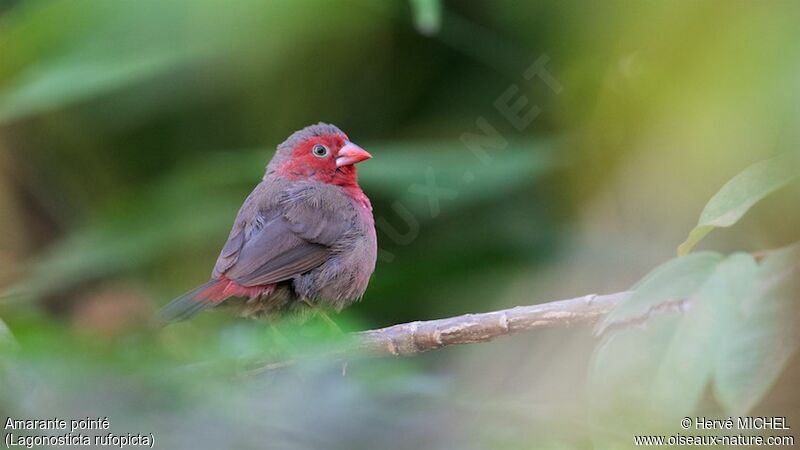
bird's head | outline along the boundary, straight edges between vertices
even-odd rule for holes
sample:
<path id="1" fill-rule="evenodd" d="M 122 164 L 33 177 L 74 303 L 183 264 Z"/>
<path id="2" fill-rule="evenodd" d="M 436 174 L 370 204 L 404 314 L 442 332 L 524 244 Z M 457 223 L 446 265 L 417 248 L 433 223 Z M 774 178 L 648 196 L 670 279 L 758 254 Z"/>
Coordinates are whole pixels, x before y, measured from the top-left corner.
<path id="1" fill-rule="evenodd" d="M 356 184 L 357 178 L 355 164 L 371 158 L 371 154 L 349 141 L 348 136 L 334 125 L 319 123 L 302 129 L 292 134 L 288 139 L 278 146 L 274 157 L 267 167 L 266 176 L 274 175 L 293 180 L 313 180 L 325 183 L 347 186 Z"/>

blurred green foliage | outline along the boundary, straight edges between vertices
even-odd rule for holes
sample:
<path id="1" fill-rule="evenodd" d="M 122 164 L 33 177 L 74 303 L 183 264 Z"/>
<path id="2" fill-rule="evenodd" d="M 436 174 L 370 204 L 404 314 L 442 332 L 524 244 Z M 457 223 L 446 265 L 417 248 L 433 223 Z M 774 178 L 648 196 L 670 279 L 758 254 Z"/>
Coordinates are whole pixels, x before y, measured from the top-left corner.
<path id="1" fill-rule="evenodd" d="M 715 417 L 746 416 L 774 384 L 800 343 L 796 324 L 798 318 L 796 300 L 800 270 L 800 245 L 769 253 L 759 265 L 750 254 L 736 253 L 724 259 L 716 253 L 695 254 L 674 260 L 650 274 L 634 291 L 633 297 L 614 312 L 605 322 L 611 328 L 595 353 L 589 380 L 589 389 L 594 415 L 599 426 L 606 430 L 598 439 L 601 449 L 630 443 L 630 437 L 622 434 L 637 423 L 642 433 L 669 433 L 681 418 L 690 416 L 697 410 L 705 391 L 712 385 L 719 407 L 704 406 L 705 412 Z M 633 316 L 618 313 L 624 308 L 629 314 L 635 307 L 639 313 Z"/>
<path id="2" fill-rule="evenodd" d="M 762 256 L 762 261 L 747 253 L 735 253 L 726 257 L 714 252 L 694 253 L 671 260 L 652 271 L 633 287 L 633 294 L 602 320 L 600 330 L 606 334 L 594 354 L 588 382 L 591 405 L 596 422 L 606 431 L 596 437 L 595 444 L 602 449 L 630 444 L 630 438 L 622 433 L 636 424 L 648 432 L 669 434 L 673 424 L 697 411 L 703 394 L 711 385 L 718 405 L 705 405 L 706 413 L 714 416 L 745 417 L 772 387 L 799 345 L 797 296 L 800 292 L 800 242 Z M 723 186 L 702 212 L 694 241 L 681 246 L 687 251 L 702 237 L 697 231 L 706 234 L 714 226 L 731 226 L 760 200 L 798 175 L 800 170 L 786 154 L 749 167 Z"/>
<path id="3" fill-rule="evenodd" d="M 617 448 L 631 446 L 633 434 L 680 431 L 672 417 L 681 413 L 791 415 L 798 411 L 795 277 L 800 214 L 794 165 L 761 162 L 778 154 L 797 155 L 800 52 L 800 6 L 793 3 L 718 2 L 446 1 L 401 0 L 389 1 L 34 0 L 0 3 L 0 287 L 0 416 L 110 417 L 113 431 L 154 433 L 159 448 Z M 276 371 L 253 372 L 267 361 L 330 345 L 339 339 L 322 322 L 265 324 L 237 320 L 224 308 L 158 331 L 151 326 L 155 308 L 206 279 L 239 205 L 260 178 L 276 144 L 297 128 L 319 121 L 335 123 L 375 157 L 358 169 L 362 185 L 374 203 L 381 257 L 364 300 L 335 318 L 347 331 L 607 291 L 636 290 L 632 298 L 609 316 L 598 344 L 589 327 L 555 330 L 435 352 L 410 359 L 351 361 L 343 377 L 341 361 L 312 360 Z M 506 145 L 486 145 L 488 164 L 463 144 L 461 135 L 479 133 L 487 122 Z M 671 261 L 674 249 L 696 222 L 700 230 L 726 226 L 698 243 L 708 248 Z M 562 88 L 557 94 L 541 77 L 524 75 L 544 55 L 547 70 Z M 678 297 L 690 297 L 694 306 L 680 315 L 662 305 Z M 532 112 L 530 125 L 517 128 L 507 116 Z M 433 186 L 445 193 L 436 199 L 424 194 Z"/>
<path id="4" fill-rule="evenodd" d="M 441 0 L 411 0 L 410 3 L 413 9 L 415 26 L 420 33 L 427 34 L 433 34 L 437 32 L 441 25 L 442 5 Z"/>
<path id="5" fill-rule="evenodd" d="M 800 175 L 800 170 L 794 161 L 793 154 L 787 153 L 769 160 L 760 162 L 750 167 L 729 181 L 708 203 L 701 214 L 698 223 L 678 249 L 679 256 L 687 253 L 706 235 L 716 227 L 727 227 L 736 223 L 752 206 L 772 192 L 786 185 Z"/>

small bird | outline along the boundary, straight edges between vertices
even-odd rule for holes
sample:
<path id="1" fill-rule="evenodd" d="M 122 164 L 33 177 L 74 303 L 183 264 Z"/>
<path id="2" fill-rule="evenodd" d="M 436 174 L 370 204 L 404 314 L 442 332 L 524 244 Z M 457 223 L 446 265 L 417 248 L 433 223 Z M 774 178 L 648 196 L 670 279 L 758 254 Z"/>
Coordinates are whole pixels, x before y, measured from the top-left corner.
<path id="1" fill-rule="evenodd" d="M 229 236 L 218 257 L 210 281 L 173 300 L 161 310 L 161 317 L 166 321 L 184 320 L 203 310 L 224 302 L 237 305 L 242 315 L 269 318 L 288 313 L 301 313 L 317 308 L 339 310 L 362 298 L 375 267 L 377 254 L 377 242 L 371 203 L 358 184 L 355 164 L 372 158 L 368 152 L 351 142 L 347 136 L 334 125 L 319 123 L 296 132 L 278 146 L 262 180 L 247 197 L 238 213 Z"/>

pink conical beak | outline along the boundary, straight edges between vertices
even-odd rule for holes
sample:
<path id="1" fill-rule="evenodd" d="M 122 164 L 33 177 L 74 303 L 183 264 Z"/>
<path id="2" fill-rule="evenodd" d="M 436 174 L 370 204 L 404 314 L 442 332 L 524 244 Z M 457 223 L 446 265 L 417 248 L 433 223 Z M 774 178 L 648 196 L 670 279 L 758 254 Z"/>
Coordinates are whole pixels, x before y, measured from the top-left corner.
<path id="1" fill-rule="evenodd" d="M 339 151 L 336 160 L 336 166 L 339 167 L 351 165 L 370 159 L 372 156 L 362 148 L 348 141 Z"/>

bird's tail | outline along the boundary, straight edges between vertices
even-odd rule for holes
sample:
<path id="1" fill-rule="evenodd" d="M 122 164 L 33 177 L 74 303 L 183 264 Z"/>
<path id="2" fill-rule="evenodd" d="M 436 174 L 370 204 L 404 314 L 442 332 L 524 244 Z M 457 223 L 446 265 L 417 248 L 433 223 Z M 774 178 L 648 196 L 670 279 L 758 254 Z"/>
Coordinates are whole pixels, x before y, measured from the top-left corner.
<path id="1" fill-rule="evenodd" d="M 212 280 L 176 298 L 162 308 L 159 312 L 159 316 L 164 322 L 180 321 L 185 320 L 204 310 L 215 306 L 225 299 L 224 290 L 227 283 L 222 280 Z"/>

